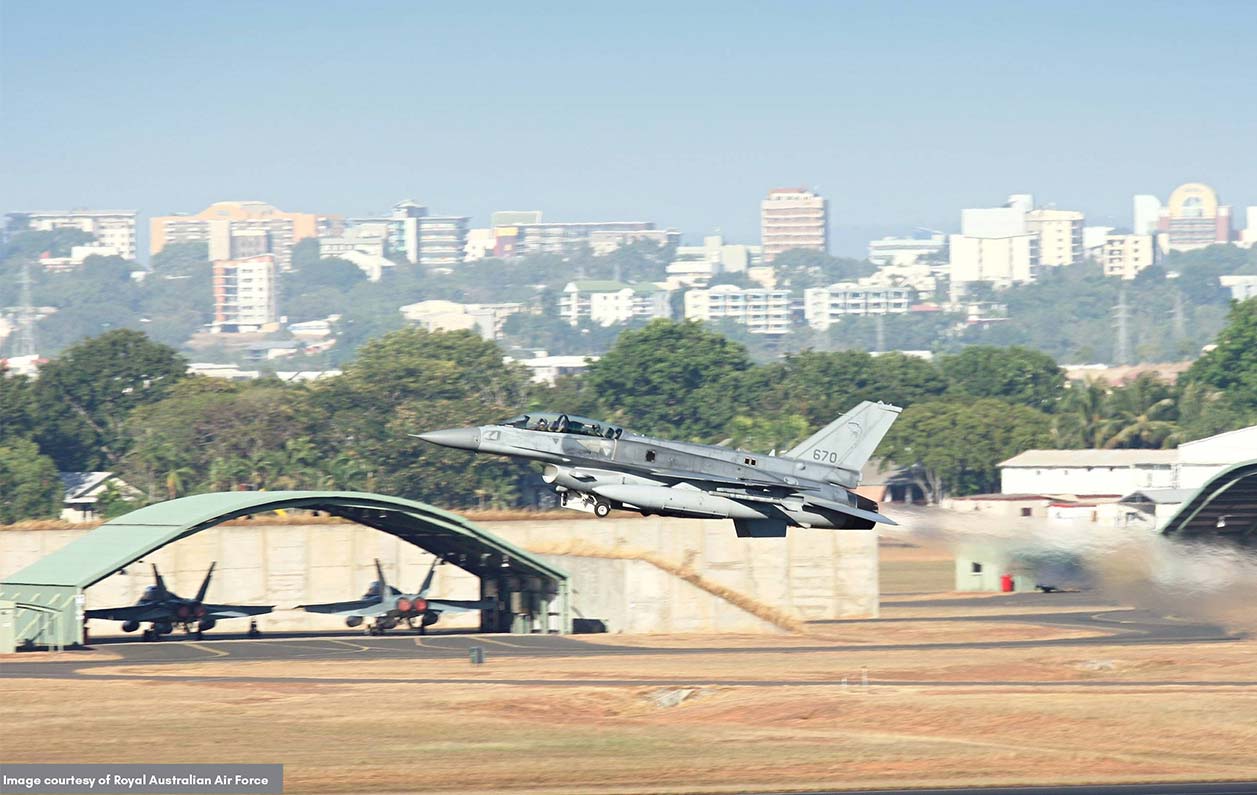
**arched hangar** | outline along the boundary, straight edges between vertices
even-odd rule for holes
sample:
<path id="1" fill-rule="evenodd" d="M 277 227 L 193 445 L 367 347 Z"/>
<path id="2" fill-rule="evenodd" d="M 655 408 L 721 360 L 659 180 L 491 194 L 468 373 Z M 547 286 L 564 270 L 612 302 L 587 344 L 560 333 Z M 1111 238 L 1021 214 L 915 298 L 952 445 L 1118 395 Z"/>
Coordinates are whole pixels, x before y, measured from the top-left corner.
<path id="1" fill-rule="evenodd" d="M 1227 542 L 1246 547 L 1257 547 L 1257 460 L 1235 465 L 1219 473 L 1197 491 L 1164 526 L 1162 533 L 1168 537 L 1181 540 L 1200 540 L 1216 542 Z"/>
<path id="2" fill-rule="evenodd" d="M 11 601 L 15 606 L 10 619 L 13 642 L 19 646 L 27 642 L 52 647 L 83 643 L 83 590 L 164 546 L 224 522 L 244 516 L 284 509 L 318 510 L 385 532 L 415 545 L 480 578 L 481 597 L 495 601 L 496 609 L 481 611 L 480 630 L 487 632 L 570 632 L 568 575 L 558 568 L 481 529 L 461 516 L 414 501 L 372 493 L 299 491 L 253 492 L 210 493 L 185 497 L 140 508 L 99 527 L 0 582 L 0 604 Z"/>

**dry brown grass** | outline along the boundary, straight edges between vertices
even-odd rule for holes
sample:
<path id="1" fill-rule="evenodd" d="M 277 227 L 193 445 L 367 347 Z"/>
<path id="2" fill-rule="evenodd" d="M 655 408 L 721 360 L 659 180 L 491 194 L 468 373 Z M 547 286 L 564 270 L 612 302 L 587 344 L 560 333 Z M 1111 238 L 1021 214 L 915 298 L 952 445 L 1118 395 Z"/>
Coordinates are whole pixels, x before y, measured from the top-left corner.
<path id="1" fill-rule="evenodd" d="M 1257 693 L 1224 687 L 1045 691 L 1014 687 L 968 688 L 700 687 L 678 706 L 660 706 L 657 687 L 519 687 L 477 684 L 316 684 L 283 682 L 77 681 L 4 680 L 0 734 L 40 738 L 38 743 L 9 743 L 4 761 L 149 762 L 223 761 L 285 763 L 287 792 L 399 792 L 640 793 L 876 787 L 1231 779 L 1257 776 L 1252 749 Z M 544 674 L 565 664 L 600 669 L 614 662 L 631 664 L 642 675 L 658 666 L 735 665 L 735 660 L 673 658 L 493 661 L 487 667 L 501 677 L 507 664 Z M 304 675 L 331 665 L 363 675 L 427 676 L 448 663 L 380 662 L 283 664 L 283 675 Z M 217 674 L 256 672 L 257 664 L 218 663 L 211 666 Z"/>

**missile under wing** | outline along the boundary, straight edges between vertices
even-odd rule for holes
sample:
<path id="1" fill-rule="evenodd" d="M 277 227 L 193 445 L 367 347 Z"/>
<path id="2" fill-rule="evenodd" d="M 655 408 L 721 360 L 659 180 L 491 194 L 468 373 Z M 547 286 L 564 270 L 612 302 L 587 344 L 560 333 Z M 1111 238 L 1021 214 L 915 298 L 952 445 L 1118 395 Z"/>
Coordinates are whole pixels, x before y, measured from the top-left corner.
<path id="1" fill-rule="evenodd" d="M 868 530 L 878 523 L 895 523 L 878 512 L 876 502 L 855 493 L 861 470 L 901 411 L 897 406 L 866 400 L 782 455 L 765 455 L 719 446 L 659 439 L 636 434 L 611 423 L 560 413 L 529 413 L 496 425 L 442 430 L 417 435 L 423 440 L 443 446 L 546 463 L 542 479 L 554 485 L 564 506 L 606 517 L 612 510 L 632 510 L 648 515 L 732 519 L 739 536 L 784 536 L 789 526 Z"/>

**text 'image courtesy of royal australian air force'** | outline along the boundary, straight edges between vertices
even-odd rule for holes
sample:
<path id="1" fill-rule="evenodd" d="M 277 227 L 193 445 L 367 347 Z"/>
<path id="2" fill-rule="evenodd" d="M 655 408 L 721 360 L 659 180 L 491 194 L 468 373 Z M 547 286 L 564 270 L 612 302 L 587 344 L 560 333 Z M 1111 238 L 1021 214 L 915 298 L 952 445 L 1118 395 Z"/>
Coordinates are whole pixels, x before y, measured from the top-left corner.
<path id="1" fill-rule="evenodd" d="M 417 435 L 420 439 L 446 447 L 545 462 L 543 477 L 560 494 L 563 506 L 605 517 L 614 509 L 673 517 L 733 519 L 738 537 L 782 537 L 789 526 L 840 529 L 870 529 L 877 523 L 896 524 L 877 512 L 878 504 L 852 491 L 859 485 L 860 471 L 900 412 L 901 407 L 866 401 L 781 455 L 764 455 L 718 446 L 645 437 L 604 422 L 563 414 L 531 412 L 496 425 L 439 430 Z"/>

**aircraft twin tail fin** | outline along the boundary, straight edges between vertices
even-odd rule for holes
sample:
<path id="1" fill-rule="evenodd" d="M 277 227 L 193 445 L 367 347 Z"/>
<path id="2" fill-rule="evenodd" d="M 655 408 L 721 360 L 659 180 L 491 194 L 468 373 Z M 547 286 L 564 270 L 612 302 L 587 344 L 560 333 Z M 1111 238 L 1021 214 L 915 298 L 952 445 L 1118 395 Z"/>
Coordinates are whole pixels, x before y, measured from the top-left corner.
<path id="1" fill-rule="evenodd" d="M 216 562 L 212 562 L 198 591 L 196 596 L 196 600 L 199 604 L 204 602 L 216 563 Z"/>
<path id="2" fill-rule="evenodd" d="M 169 592 L 166 587 L 164 580 L 155 563 L 151 563 L 157 594 L 159 598 L 164 598 L 168 596 Z"/>
<path id="3" fill-rule="evenodd" d="M 879 402 L 863 401 L 850 411 L 817 432 L 782 455 L 858 473 L 873 453 L 901 411 L 901 407 Z"/>
<path id="4" fill-rule="evenodd" d="M 421 597 L 425 597 L 431 586 L 434 575 L 435 567 L 441 559 L 439 556 L 434 555 L 433 561 L 419 590 L 416 594 Z"/>

